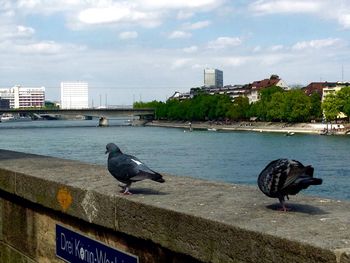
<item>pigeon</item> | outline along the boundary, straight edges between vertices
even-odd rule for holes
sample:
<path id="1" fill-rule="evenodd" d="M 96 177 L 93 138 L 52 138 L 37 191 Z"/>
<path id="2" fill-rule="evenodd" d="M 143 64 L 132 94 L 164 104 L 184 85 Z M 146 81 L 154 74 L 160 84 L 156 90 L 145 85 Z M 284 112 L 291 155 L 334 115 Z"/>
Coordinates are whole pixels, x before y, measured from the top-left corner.
<path id="1" fill-rule="evenodd" d="M 303 189 L 307 188 L 311 185 L 318 185 L 322 184 L 322 179 L 313 177 L 314 168 L 311 165 L 305 166 L 301 163 L 299 161 L 286 159 L 276 159 L 278 160 L 271 161 L 262 171 L 259 175 L 257 183 L 261 191 L 266 195 L 273 198 L 278 198 L 284 212 L 288 210 L 285 205 L 285 196 L 289 200 L 288 195 L 295 195 Z"/>
<path id="2" fill-rule="evenodd" d="M 146 179 L 149 179 L 161 183 L 165 182 L 162 175 L 152 170 L 137 158 L 131 155 L 123 154 L 117 145 L 113 143 L 108 143 L 106 146 L 106 154 L 109 153 L 108 160 L 108 170 L 111 174 L 114 177 L 123 184 L 118 184 L 122 189 L 122 193 L 126 195 L 131 193 L 129 189 L 132 183 Z"/>

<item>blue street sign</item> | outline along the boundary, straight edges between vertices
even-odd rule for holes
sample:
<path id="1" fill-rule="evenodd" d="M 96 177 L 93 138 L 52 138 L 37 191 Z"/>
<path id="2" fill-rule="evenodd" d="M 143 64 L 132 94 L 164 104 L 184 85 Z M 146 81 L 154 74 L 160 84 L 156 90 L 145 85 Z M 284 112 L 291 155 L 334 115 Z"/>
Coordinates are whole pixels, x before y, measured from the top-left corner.
<path id="1" fill-rule="evenodd" d="M 67 262 L 74 263 L 138 263 L 138 257 L 122 251 L 116 249 L 108 246 L 100 242 L 87 237 L 80 234 L 64 227 L 60 225 L 56 225 L 56 255 Z"/>

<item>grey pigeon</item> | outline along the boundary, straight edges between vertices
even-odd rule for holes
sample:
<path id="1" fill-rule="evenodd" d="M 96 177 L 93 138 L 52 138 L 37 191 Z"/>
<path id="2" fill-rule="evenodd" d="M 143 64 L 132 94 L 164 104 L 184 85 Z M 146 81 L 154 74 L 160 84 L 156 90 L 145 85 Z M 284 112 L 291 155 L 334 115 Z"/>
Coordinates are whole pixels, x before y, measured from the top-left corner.
<path id="1" fill-rule="evenodd" d="M 294 160 L 284 159 L 278 159 L 269 163 L 261 172 L 258 177 L 258 185 L 261 191 L 266 195 L 273 198 L 278 198 L 282 206 L 282 210 L 287 211 L 285 204 L 285 196 L 289 200 L 288 195 L 295 195 L 303 189 L 307 188 L 311 185 L 318 185 L 322 184 L 322 179 L 316 178 L 313 177 L 314 168 L 311 165 L 305 166 L 298 161 Z"/>
<path id="2" fill-rule="evenodd" d="M 152 170 L 137 158 L 131 155 L 123 154 L 117 145 L 113 143 L 108 143 L 106 146 L 106 154 L 109 153 L 108 160 L 108 170 L 112 175 L 114 177 L 124 185 L 120 184 L 123 194 L 132 194 L 129 190 L 132 183 L 146 179 L 149 179 L 161 183 L 166 182 L 162 177 L 162 175 Z"/>

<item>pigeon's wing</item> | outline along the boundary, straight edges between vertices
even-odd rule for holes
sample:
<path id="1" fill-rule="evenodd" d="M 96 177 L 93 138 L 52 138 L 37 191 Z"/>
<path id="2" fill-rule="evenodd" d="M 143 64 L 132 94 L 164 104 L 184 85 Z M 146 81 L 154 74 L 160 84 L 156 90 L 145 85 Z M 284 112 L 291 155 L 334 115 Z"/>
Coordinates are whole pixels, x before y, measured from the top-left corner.
<path id="1" fill-rule="evenodd" d="M 164 180 L 160 174 L 152 170 L 145 164 L 136 157 L 131 155 L 122 154 L 108 160 L 108 169 L 111 174 L 118 180 L 124 183 L 129 183 L 139 181 L 146 179 L 150 179 L 159 182 L 164 182 Z"/>
<path id="2" fill-rule="evenodd" d="M 152 170 L 145 164 L 136 157 L 134 156 L 128 155 L 128 157 L 133 164 L 134 175 L 130 177 L 130 180 L 133 181 L 138 181 L 146 179 L 149 179 L 161 182 L 162 180 L 162 176 L 158 173 Z"/>
<path id="3" fill-rule="evenodd" d="M 280 195 L 280 191 L 284 186 L 286 179 L 290 169 L 289 161 L 286 159 L 276 159 L 278 160 L 271 161 L 261 172 L 258 177 L 258 185 L 261 191 L 268 196 L 273 197 L 277 197 Z"/>
<path id="4" fill-rule="evenodd" d="M 286 181 L 285 186 L 283 189 L 284 193 L 287 194 L 295 195 L 296 194 L 303 189 L 307 188 L 311 185 L 318 185 L 322 184 L 322 179 L 318 178 L 314 178 L 313 175 L 314 168 L 311 166 L 304 166 L 299 162 L 292 160 L 291 166 L 291 170 L 288 176 Z"/>
<path id="5" fill-rule="evenodd" d="M 130 181 L 131 178 L 137 175 L 138 172 L 137 165 L 128 155 L 122 154 L 120 155 L 112 158 L 108 160 L 108 168 L 109 172 L 119 180 L 126 183 L 126 182 Z"/>
<path id="6" fill-rule="evenodd" d="M 281 189 L 285 189 L 294 184 L 300 178 L 308 176 L 304 173 L 305 169 L 305 166 L 300 163 L 300 162 L 295 160 L 291 160 L 289 163 L 289 170 L 287 176 L 283 185 Z"/>

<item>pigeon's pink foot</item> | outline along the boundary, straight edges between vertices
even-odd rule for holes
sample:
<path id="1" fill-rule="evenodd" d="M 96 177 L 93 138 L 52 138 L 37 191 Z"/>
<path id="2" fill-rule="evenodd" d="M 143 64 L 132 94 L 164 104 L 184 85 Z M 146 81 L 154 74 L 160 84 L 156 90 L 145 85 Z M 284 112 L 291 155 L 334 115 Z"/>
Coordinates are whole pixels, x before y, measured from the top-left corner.
<path id="1" fill-rule="evenodd" d="M 291 210 L 292 209 L 285 206 L 282 207 L 277 210 L 280 211 L 286 212 Z"/>
<path id="2" fill-rule="evenodd" d="M 132 195 L 132 193 L 130 192 L 128 187 L 127 187 L 121 191 L 120 192 L 124 195 Z"/>

